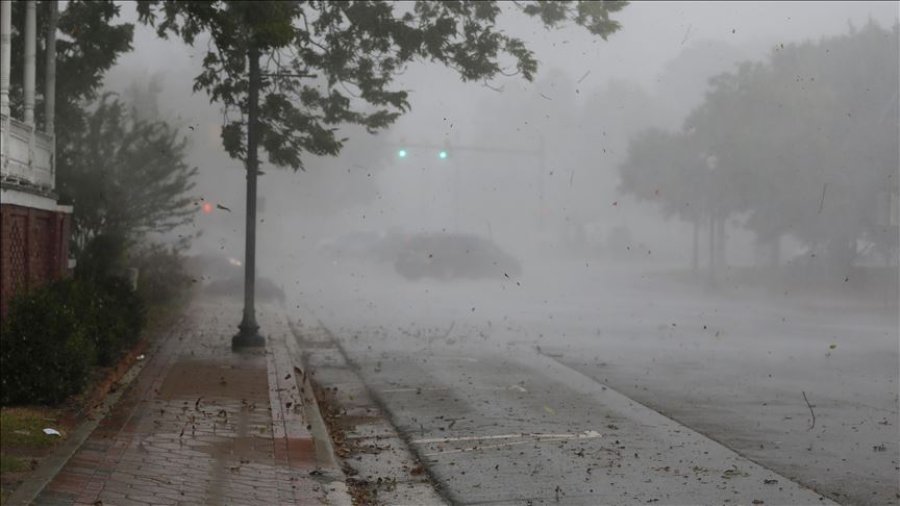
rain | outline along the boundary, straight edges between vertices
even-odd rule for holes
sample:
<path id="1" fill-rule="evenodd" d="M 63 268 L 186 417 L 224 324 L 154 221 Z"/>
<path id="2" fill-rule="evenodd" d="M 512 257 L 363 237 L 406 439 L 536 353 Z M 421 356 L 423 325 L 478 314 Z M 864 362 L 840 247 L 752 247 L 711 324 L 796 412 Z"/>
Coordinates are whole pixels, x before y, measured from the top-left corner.
<path id="1" fill-rule="evenodd" d="M 268 336 L 283 314 L 303 361 L 290 373 L 308 380 L 336 454 L 355 504 L 748 504 L 895 504 L 899 499 L 898 311 L 898 94 L 898 4 L 896 2 L 633 2 L 611 16 L 621 27 L 604 38 L 572 24 L 550 27 L 520 12 L 519 2 L 501 3 L 496 28 L 525 42 L 539 65 L 531 81 L 507 57 L 491 77 L 463 80 L 457 67 L 419 57 L 398 69 L 391 87 L 408 91 L 408 109 L 382 128 L 341 123 L 331 132 L 342 144 L 338 153 L 297 152 L 302 167 L 273 163 L 274 145 L 261 143 L 256 207 L 255 286 L 259 332 Z M 212 98 L 197 84 L 211 41 L 204 31 L 191 45 L 139 22 L 135 4 L 123 3 L 120 18 L 135 23 L 132 51 L 121 54 L 103 78 L 103 89 L 147 117 L 166 121 L 185 137 L 185 163 L 197 168 L 190 193 L 195 212 L 191 222 L 149 234 L 162 244 L 180 244 L 200 297 L 222 297 L 244 303 L 248 169 L 226 150 L 229 121 L 245 117 Z M 335 89 L 360 111 L 376 110 L 358 90 L 312 75 L 299 79 L 319 89 Z"/>

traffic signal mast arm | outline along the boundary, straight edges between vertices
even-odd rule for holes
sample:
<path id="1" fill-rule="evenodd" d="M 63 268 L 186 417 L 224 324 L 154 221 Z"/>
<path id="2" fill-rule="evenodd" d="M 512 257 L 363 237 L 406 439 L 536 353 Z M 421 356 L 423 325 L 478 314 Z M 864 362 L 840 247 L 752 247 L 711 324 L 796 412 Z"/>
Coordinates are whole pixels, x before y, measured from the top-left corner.
<path id="1" fill-rule="evenodd" d="M 542 155 L 543 149 L 531 149 L 509 148 L 471 145 L 446 145 L 423 143 L 406 143 L 404 144 L 389 144 L 397 149 L 397 155 L 401 158 L 405 158 L 418 148 L 425 150 L 437 150 L 440 158 L 445 159 L 450 152 L 457 152 L 461 151 L 468 152 L 497 153 L 501 153 L 517 155 Z"/>

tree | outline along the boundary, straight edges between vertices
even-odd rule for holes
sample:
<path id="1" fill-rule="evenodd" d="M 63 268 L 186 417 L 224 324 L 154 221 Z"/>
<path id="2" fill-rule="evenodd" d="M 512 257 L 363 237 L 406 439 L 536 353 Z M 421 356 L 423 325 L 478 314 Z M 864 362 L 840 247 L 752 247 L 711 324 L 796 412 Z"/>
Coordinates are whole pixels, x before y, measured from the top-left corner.
<path id="1" fill-rule="evenodd" d="M 670 132 L 658 129 L 651 129 L 638 133 L 629 143 L 627 157 L 619 166 L 621 181 L 618 191 L 635 195 L 638 199 L 657 203 L 665 216 L 673 216 L 694 224 L 692 260 L 692 270 L 697 271 L 699 262 L 699 228 L 703 218 L 713 216 L 715 202 L 709 197 L 714 193 L 704 157 L 686 132 Z"/>
<path id="2" fill-rule="evenodd" d="M 875 245 L 887 259 L 894 258 L 897 247 L 896 227 L 890 224 L 890 203 L 898 194 L 898 87 L 898 24 L 888 31 L 870 22 L 864 29 L 818 41 L 776 47 L 766 62 L 745 62 L 735 71 L 714 78 L 703 103 L 692 112 L 685 123 L 681 140 L 651 132 L 633 139 L 629 162 L 623 165 L 623 189 L 646 197 L 649 186 L 664 180 L 687 190 L 701 188 L 719 227 L 720 249 L 724 243 L 723 220 L 730 216 L 744 216 L 743 225 L 755 233 L 759 242 L 772 246 L 776 263 L 779 240 L 788 233 L 808 245 L 813 256 L 818 255 L 838 279 L 845 279 L 864 239 Z M 716 170 L 706 176 L 702 185 L 681 173 L 675 153 L 685 149 L 694 156 L 716 156 Z"/>
<path id="3" fill-rule="evenodd" d="M 217 1 L 208 3 L 151 1 L 138 4 L 140 21 L 156 27 L 161 38 L 172 34 L 193 45 L 201 36 L 208 37 L 209 49 L 203 61 L 203 70 L 194 80 L 195 91 L 205 90 L 212 100 L 225 106 L 227 117 L 222 132 L 223 145 L 231 157 L 243 159 L 247 151 L 246 134 L 248 107 L 247 57 L 252 48 L 260 53 L 263 75 L 258 138 L 272 165 L 303 169 L 303 154 L 337 155 L 346 140 L 336 135 L 338 124 L 359 124 L 371 132 L 386 128 L 409 108 L 407 90 L 392 88 L 393 79 L 415 60 L 431 60 L 457 70 L 464 81 L 481 80 L 506 72 L 506 62 L 525 78 L 532 79 L 538 63 L 522 41 L 494 27 L 502 10 L 498 2 L 416 2 L 411 5 L 387 2 L 352 1 L 268 2 Z M 621 10 L 627 2 L 532 2 L 516 5 L 524 15 L 540 18 L 546 26 L 557 27 L 570 20 L 604 39 L 620 28 L 610 15 Z"/>
<path id="4" fill-rule="evenodd" d="M 891 241 L 884 221 L 879 219 L 879 193 L 895 191 L 898 167 L 897 74 L 898 49 L 897 26 L 891 32 L 871 23 L 860 31 L 852 30 L 849 34 L 775 48 L 766 64 L 743 64 L 737 72 L 716 78 L 704 104 L 688 120 L 708 150 L 719 155 L 721 170 L 729 186 L 722 190 L 731 206 L 728 211 L 748 211 L 747 225 L 761 241 L 777 246 L 779 237 L 789 233 L 818 251 L 842 279 L 855 259 L 859 240 Z"/>
<path id="5" fill-rule="evenodd" d="M 890 30 L 886 30 L 871 22 L 861 30 L 851 30 L 848 34 L 787 48 L 773 55 L 772 62 L 783 88 L 791 87 L 822 98 L 810 104 L 824 117 L 817 132 L 807 128 L 799 141 L 822 148 L 803 173 L 802 184 L 808 189 L 804 194 L 807 205 L 794 207 L 789 217 L 797 230 L 793 233 L 808 244 L 820 246 L 830 267 L 843 279 L 849 266 L 857 259 L 859 239 L 867 239 L 881 244 L 883 248 L 896 251 L 896 235 L 889 234 L 892 228 L 883 217 L 887 212 L 878 206 L 885 192 L 897 194 L 898 158 L 898 124 L 898 63 L 900 55 L 897 24 Z M 787 82 L 791 74 L 805 77 L 800 81 Z M 798 63 L 800 67 L 791 72 L 790 66 Z"/>
<path id="6" fill-rule="evenodd" d="M 710 84 L 710 78 L 726 72 L 732 72 L 739 63 L 747 60 L 747 53 L 739 47 L 721 39 L 702 39 L 686 43 L 676 57 L 666 63 L 658 75 L 655 85 L 655 90 L 665 96 L 667 108 L 671 118 L 678 118 L 679 122 L 703 101 Z"/>
<path id="7" fill-rule="evenodd" d="M 100 236 L 121 238 L 129 243 L 139 240 L 149 232 L 165 232 L 187 223 L 192 219 L 197 203 L 188 193 L 194 186 L 192 179 L 198 169 L 188 167 L 184 161 L 186 142 L 176 130 L 163 121 L 143 121 L 129 113 L 126 105 L 105 94 L 87 117 L 85 129 L 73 134 L 73 147 L 70 153 L 71 158 L 70 191 L 75 196 L 73 241 L 80 252 L 92 238 Z"/>

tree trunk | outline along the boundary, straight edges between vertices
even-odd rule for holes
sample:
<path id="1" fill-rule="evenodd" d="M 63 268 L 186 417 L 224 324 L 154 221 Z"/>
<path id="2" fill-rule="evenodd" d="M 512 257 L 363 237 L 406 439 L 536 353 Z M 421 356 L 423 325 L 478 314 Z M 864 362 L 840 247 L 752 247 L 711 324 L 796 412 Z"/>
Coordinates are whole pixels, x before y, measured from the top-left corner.
<path id="1" fill-rule="evenodd" d="M 708 273 L 710 283 L 714 283 L 716 275 L 715 254 L 715 218 L 712 213 L 709 218 L 709 230 L 708 234 L 709 238 L 708 263 L 709 270 Z"/>
<path id="2" fill-rule="evenodd" d="M 723 271 L 727 265 L 726 256 L 726 243 L 725 220 L 722 216 L 716 220 L 716 243 L 715 247 L 716 259 L 716 267 L 719 271 Z"/>
<path id="3" fill-rule="evenodd" d="M 773 269 L 777 269 L 780 265 L 781 241 L 781 236 L 777 235 L 770 243 L 770 265 Z"/>
<path id="4" fill-rule="evenodd" d="M 832 239 L 827 245 L 828 257 L 828 264 L 833 273 L 844 277 L 849 276 L 850 271 L 857 255 L 857 243 L 856 238 L 850 238 L 843 236 Z"/>
<path id="5" fill-rule="evenodd" d="M 699 263 L 699 233 L 700 223 L 698 218 L 692 221 L 693 227 L 692 255 L 691 260 L 691 269 L 694 274 L 698 273 Z"/>

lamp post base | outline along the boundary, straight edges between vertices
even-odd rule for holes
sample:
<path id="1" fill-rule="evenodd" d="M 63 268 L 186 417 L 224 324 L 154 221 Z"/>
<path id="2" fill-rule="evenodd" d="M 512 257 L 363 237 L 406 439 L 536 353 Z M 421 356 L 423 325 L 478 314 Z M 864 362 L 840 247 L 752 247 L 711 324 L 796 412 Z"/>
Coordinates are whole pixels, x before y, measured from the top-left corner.
<path id="1" fill-rule="evenodd" d="M 239 327 L 239 331 L 232 339 L 232 350 L 237 350 L 245 348 L 261 347 L 265 347 L 265 338 L 259 334 L 257 325 L 246 325 L 242 323 Z"/>

